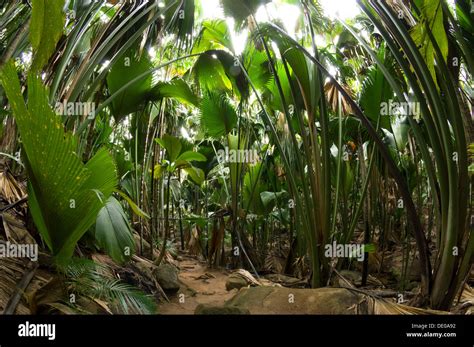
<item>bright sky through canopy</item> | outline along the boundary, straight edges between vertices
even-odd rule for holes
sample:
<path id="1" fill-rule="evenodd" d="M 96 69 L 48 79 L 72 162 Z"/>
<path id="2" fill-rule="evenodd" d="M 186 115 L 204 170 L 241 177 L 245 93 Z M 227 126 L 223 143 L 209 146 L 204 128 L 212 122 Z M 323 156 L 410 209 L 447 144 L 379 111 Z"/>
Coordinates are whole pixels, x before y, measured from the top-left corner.
<path id="1" fill-rule="evenodd" d="M 342 19 L 352 18 L 359 14 L 360 10 L 357 4 L 356 0 L 318 0 L 324 10 L 325 14 L 332 18 L 338 17 Z"/>
<path id="2" fill-rule="evenodd" d="M 338 14 L 340 18 L 344 19 L 354 17 L 361 12 L 360 11 L 355 0 L 318 0 L 327 15 L 333 18 Z M 203 18 L 222 18 L 223 14 L 219 0 L 202 0 L 203 14 Z M 281 11 L 278 15 L 287 22 L 293 22 L 295 14 L 294 11 L 286 11 L 289 8 L 285 8 L 285 11 Z M 279 0 L 273 1 L 278 4 L 278 8 L 282 9 L 281 5 Z M 283 4 L 284 6 L 288 6 L 287 4 Z"/>
<path id="3" fill-rule="evenodd" d="M 263 22 L 277 18 L 281 20 L 290 35 L 294 37 L 294 31 L 300 14 L 300 10 L 298 6 L 288 4 L 278 0 L 275 0 L 266 6 L 262 6 L 256 13 L 256 18 L 258 22 Z M 331 18 L 339 17 L 345 19 L 355 17 L 360 11 L 355 0 L 318 0 L 327 16 Z M 224 18 L 225 16 L 221 7 L 219 0 L 201 0 L 202 8 L 202 18 Z M 231 30 L 232 40 L 235 50 L 237 54 L 241 53 L 245 46 L 245 42 L 247 37 L 247 32 L 236 33 L 234 30 Z M 233 28 L 234 24 L 233 19 L 229 18 L 227 22 L 230 28 Z"/>

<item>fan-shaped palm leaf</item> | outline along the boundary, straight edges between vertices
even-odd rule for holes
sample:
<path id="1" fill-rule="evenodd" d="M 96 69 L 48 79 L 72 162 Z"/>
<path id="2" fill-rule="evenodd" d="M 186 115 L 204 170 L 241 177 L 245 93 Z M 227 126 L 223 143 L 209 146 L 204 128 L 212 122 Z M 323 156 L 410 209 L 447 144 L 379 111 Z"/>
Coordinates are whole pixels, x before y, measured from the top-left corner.
<path id="1" fill-rule="evenodd" d="M 77 140 L 71 133 L 65 133 L 59 116 L 54 113 L 48 103 L 48 95 L 40 79 L 32 76 L 28 79 L 28 107 L 26 106 L 22 96 L 18 77 L 13 63 L 8 63 L 0 74 L 0 80 L 8 97 L 10 105 L 17 122 L 23 145 L 27 170 L 30 180 L 28 188 L 29 194 L 29 205 L 34 221 L 46 243 L 54 255 L 61 259 L 70 257 L 77 242 L 94 222 L 99 211 L 117 184 L 116 170 L 111 156 L 104 150 L 100 150 L 87 164 L 83 164 L 75 152 Z"/>
<path id="2" fill-rule="evenodd" d="M 210 92 L 202 99 L 200 108 L 201 116 L 201 123 L 207 134 L 214 138 L 219 138 L 228 134 L 237 124 L 237 113 L 226 96 L 221 94 Z"/>

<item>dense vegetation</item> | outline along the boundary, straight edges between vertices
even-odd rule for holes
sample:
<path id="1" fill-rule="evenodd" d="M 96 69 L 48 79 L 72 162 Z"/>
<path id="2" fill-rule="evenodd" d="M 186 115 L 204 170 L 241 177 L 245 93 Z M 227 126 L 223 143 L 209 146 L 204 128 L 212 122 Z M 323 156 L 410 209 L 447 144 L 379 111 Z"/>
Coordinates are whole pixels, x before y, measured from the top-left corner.
<path id="1" fill-rule="evenodd" d="M 474 23 L 470 0 L 457 0 L 449 4 L 444 0 L 358 1 L 362 12 L 347 22 L 326 17 L 316 0 L 220 0 L 225 18 L 202 18 L 206 0 L 120 1 L 15 1 L 0 1 L 0 134 L 1 210 L 26 223 L 28 233 L 42 248 L 48 264 L 75 293 L 112 302 L 114 312 L 153 312 L 151 300 L 125 281 L 110 275 L 95 253 L 104 253 L 121 266 L 131 263 L 135 254 L 158 265 L 184 251 L 206 260 L 211 267 L 246 268 L 256 276 L 271 272 L 307 279 L 310 287 L 328 286 L 338 271 L 355 268 L 362 273 L 361 287 L 373 276 L 383 278 L 384 256 L 400 255 L 385 285 L 401 292 L 415 288 L 417 296 L 410 304 L 449 311 L 470 276 L 474 249 L 472 200 L 474 128 L 472 115 Z M 296 28 L 289 28 L 278 18 L 257 19 L 259 7 L 282 9 L 290 5 L 301 9 Z M 364 261 L 328 255 L 326 245 L 364 244 Z M 48 309 L 64 311 L 78 307 L 63 297 Z M 236 34 L 247 37 L 242 50 L 236 46 Z M 420 277 L 410 280 L 411 267 Z"/>

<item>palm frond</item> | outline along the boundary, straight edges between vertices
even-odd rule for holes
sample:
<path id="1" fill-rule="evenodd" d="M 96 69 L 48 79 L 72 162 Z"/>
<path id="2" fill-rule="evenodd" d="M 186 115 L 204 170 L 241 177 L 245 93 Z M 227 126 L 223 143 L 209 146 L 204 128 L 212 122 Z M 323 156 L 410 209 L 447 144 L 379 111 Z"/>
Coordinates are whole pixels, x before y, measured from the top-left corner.
<path id="1" fill-rule="evenodd" d="M 156 306 L 153 300 L 148 296 L 136 288 L 115 278 L 112 270 L 106 264 L 98 264 L 89 259 L 72 258 L 67 264 L 63 265 L 60 269 L 66 276 L 66 280 L 72 291 L 80 295 L 103 301 L 111 306 L 113 312 L 121 314 L 151 314 L 156 312 Z"/>
<path id="2" fill-rule="evenodd" d="M 200 108 L 201 120 L 202 125 L 208 135 L 215 138 L 219 138 L 229 133 L 237 124 L 237 113 L 225 95 L 211 92 L 210 92 L 202 99 Z"/>
<path id="3" fill-rule="evenodd" d="M 39 78 L 31 75 L 28 80 L 28 109 L 24 102 L 14 64 L 10 63 L 0 72 L 0 80 L 10 101 L 10 105 L 18 125 L 23 144 L 30 181 L 28 187 L 30 208 L 34 221 L 46 243 L 52 252 L 59 260 L 71 257 L 77 242 L 94 223 L 97 215 L 105 201 L 111 194 L 117 184 L 116 170 L 112 159 L 106 150 L 100 150 L 85 166 L 76 154 L 77 139 L 70 133 L 65 133 L 61 121 L 48 104 L 48 95 Z"/>

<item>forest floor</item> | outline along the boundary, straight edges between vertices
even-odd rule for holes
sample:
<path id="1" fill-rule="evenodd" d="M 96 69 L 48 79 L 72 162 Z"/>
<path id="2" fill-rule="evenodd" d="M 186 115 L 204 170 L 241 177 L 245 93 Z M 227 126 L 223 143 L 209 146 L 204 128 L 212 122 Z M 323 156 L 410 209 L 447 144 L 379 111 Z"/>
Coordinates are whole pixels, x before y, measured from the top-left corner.
<path id="1" fill-rule="evenodd" d="M 362 291 L 355 291 L 347 290 L 347 286 L 356 288 L 349 275 L 357 273 L 353 271 L 342 271 L 346 277 L 341 281 L 337 282 L 334 287 L 321 288 L 317 290 L 296 288 L 281 288 L 282 286 L 264 279 L 260 279 L 261 284 L 249 291 L 234 289 L 227 291 L 226 286 L 233 272 L 223 268 L 210 268 L 206 262 L 185 253 L 180 253 L 176 260 L 179 270 L 178 278 L 181 286 L 178 292 L 168 295 L 169 302 L 163 302 L 158 303 L 157 313 L 163 315 L 194 315 L 199 304 L 205 307 L 213 307 L 236 306 L 241 309 L 248 310 L 250 314 L 383 314 L 419 314 L 423 313 L 438 314 L 444 314 L 444 312 L 426 311 L 404 305 L 396 305 L 396 292 L 384 286 L 376 278 L 372 277 L 372 284 L 360 289 L 386 298 L 384 299 L 361 295 Z M 474 292 L 467 284 L 462 299 L 451 312 L 459 314 L 472 314 L 474 306 Z M 288 301 L 288 294 L 298 298 L 294 302 Z M 408 292 L 404 292 L 408 294 L 415 294 Z"/>
<path id="2" fill-rule="evenodd" d="M 182 284 L 181 288 L 176 295 L 169 296 L 170 302 L 158 304 L 158 314 L 194 314 L 195 308 L 200 304 L 217 306 L 221 306 L 238 292 L 236 289 L 229 291 L 226 290 L 226 282 L 230 272 L 224 269 L 217 269 L 209 268 L 206 263 L 198 260 L 194 257 L 182 255 L 179 262 L 180 273 L 179 274 L 179 279 Z"/>

